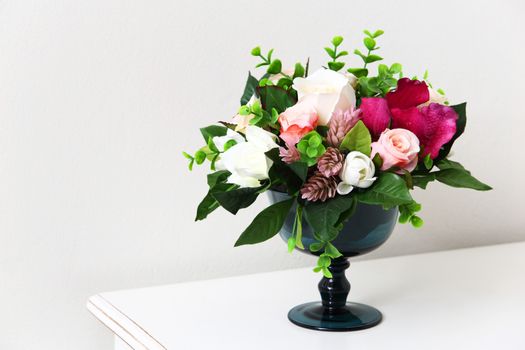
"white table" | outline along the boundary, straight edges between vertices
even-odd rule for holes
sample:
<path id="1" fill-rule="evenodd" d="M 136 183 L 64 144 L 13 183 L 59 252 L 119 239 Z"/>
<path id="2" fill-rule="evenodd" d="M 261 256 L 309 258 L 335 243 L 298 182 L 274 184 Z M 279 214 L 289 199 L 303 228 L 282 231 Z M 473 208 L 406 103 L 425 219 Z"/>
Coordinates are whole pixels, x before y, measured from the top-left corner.
<path id="1" fill-rule="evenodd" d="M 347 274 L 352 285 L 349 300 L 370 304 L 380 309 L 384 316 L 383 323 L 373 328 L 360 331 L 339 333 L 314 331 L 297 327 L 287 320 L 287 311 L 296 304 L 319 299 L 317 283 L 321 276 L 308 269 L 300 269 L 204 281 L 98 294 L 89 299 L 87 308 L 116 335 L 116 349 L 150 349 L 189 350 L 194 349 L 263 350 L 286 349 L 478 349 L 525 349 L 525 243 L 509 244 L 364 261 L 352 264 Z"/>

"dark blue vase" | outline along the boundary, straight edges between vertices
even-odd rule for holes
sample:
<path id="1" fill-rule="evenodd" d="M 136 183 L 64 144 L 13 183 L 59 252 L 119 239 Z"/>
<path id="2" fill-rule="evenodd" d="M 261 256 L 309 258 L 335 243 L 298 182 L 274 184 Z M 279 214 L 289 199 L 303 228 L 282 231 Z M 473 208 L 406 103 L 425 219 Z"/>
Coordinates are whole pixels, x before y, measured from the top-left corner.
<path id="1" fill-rule="evenodd" d="M 381 206 L 359 203 L 354 214 L 346 223 L 336 239 L 332 243 L 344 256 L 333 260 L 329 269 L 334 277 L 330 278 L 323 277 L 318 285 L 322 301 L 302 304 L 292 308 L 288 314 L 289 320 L 299 326 L 311 329 L 330 331 L 349 331 L 369 328 L 379 324 L 383 316 L 378 310 L 370 306 L 346 301 L 350 288 L 350 284 L 346 278 L 345 271 L 349 266 L 348 258 L 367 253 L 381 246 L 390 236 L 397 221 L 398 209 L 383 210 Z M 309 244 L 316 242 L 312 229 L 303 218 L 303 236 L 302 240 L 305 250 L 297 249 L 301 252 L 312 255 L 319 255 L 321 252 L 313 253 L 308 250 Z M 281 238 L 287 242 L 292 233 L 296 209 L 294 205 L 290 211 L 280 232 Z M 274 203 L 290 198 L 287 194 L 275 191 L 269 191 L 270 202 Z"/>

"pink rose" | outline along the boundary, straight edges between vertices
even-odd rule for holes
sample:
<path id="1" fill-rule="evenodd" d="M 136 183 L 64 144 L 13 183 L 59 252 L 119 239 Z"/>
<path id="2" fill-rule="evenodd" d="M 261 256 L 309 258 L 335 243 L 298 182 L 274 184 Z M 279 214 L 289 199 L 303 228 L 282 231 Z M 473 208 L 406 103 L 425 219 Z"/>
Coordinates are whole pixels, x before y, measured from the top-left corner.
<path id="1" fill-rule="evenodd" d="M 382 159 L 383 162 L 380 170 L 387 170 L 393 167 L 399 168 L 398 173 L 403 172 L 400 170 L 406 170 L 410 172 L 416 167 L 418 159 L 418 154 L 420 150 L 419 141 L 416 135 L 410 131 L 405 129 L 398 128 L 396 129 L 387 129 L 382 133 L 377 141 L 372 143 L 372 159 L 377 152 Z"/>
<path id="2" fill-rule="evenodd" d="M 298 103 L 286 109 L 279 117 L 279 122 L 281 126 L 280 138 L 284 140 L 286 144 L 291 146 L 297 144 L 302 137 L 311 131 L 314 130 L 317 125 L 319 116 L 310 98 L 306 98 L 298 101 Z"/>

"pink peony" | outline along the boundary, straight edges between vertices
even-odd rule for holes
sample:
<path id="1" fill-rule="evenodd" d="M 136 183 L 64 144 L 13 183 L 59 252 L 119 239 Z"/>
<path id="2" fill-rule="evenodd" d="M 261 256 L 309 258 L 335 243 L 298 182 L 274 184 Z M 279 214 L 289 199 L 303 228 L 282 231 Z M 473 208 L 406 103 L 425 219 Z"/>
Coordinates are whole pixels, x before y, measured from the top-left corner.
<path id="1" fill-rule="evenodd" d="M 418 159 L 418 153 L 420 149 L 419 145 L 419 141 L 416 135 L 408 130 L 399 128 L 397 129 L 386 129 L 380 136 L 377 142 L 372 142 L 372 159 L 378 152 L 383 162 L 380 170 L 387 170 L 393 167 L 399 168 L 398 173 L 402 173 L 402 169 L 411 172 L 416 167 Z"/>
<path id="2" fill-rule="evenodd" d="M 291 146 L 297 144 L 302 137 L 311 131 L 314 130 L 317 125 L 319 117 L 313 103 L 314 101 L 310 98 L 304 98 L 299 100 L 297 104 L 286 109 L 279 117 L 279 122 L 281 126 L 280 138 L 284 140 L 287 145 Z"/>

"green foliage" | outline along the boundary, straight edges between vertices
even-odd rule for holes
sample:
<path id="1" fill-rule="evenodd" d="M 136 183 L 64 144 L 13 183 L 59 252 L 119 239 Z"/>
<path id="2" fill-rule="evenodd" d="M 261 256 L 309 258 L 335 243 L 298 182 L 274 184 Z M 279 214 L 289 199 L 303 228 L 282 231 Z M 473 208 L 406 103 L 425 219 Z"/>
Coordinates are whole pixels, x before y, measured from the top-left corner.
<path id="1" fill-rule="evenodd" d="M 399 220 L 400 223 L 406 223 L 410 222 L 414 227 L 418 228 L 422 226 L 424 222 L 420 217 L 415 214 L 421 210 L 421 205 L 413 200 L 411 203 L 405 204 L 399 206 L 400 215 Z"/>
<path id="2" fill-rule="evenodd" d="M 312 166 L 316 163 L 318 158 L 325 153 L 326 149 L 322 142 L 322 138 L 320 134 L 315 131 L 311 131 L 302 138 L 297 145 L 297 149 L 301 155 L 301 161 L 305 162 L 308 166 Z"/>
<path id="3" fill-rule="evenodd" d="M 265 185 L 260 187 L 255 187 L 237 188 L 229 191 L 221 192 L 213 192 L 212 195 L 222 207 L 231 213 L 235 215 L 240 209 L 245 208 L 251 205 L 257 198 L 261 190 L 265 189 Z"/>
<path id="4" fill-rule="evenodd" d="M 220 206 L 218 201 L 215 198 L 213 194 L 220 192 L 226 192 L 233 189 L 237 187 L 236 185 L 225 183 L 228 177 L 231 173 L 227 171 L 223 170 L 212 173 L 207 176 L 207 181 L 210 189 L 207 194 L 198 206 L 195 221 L 201 220 L 205 219 L 208 215 Z"/>
<path id="5" fill-rule="evenodd" d="M 324 248 L 325 244 L 324 242 L 315 242 L 311 244 L 310 243 L 309 249 L 311 252 L 315 252 L 319 251 Z"/>
<path id="6" fill-rule="evenodd" d="M 362 77 L 366 77 L 368 74 L 368 69 L 364 68 L 351 68 L 347 69 L 348 72 L 354 75 L 358 78 Z"/>
<path id="7" fill-rule="evenodd" d="M 435 165 L 441 170 L 430 174 L 435 174 L 436 179 L 441 182 L 453 187 L 468 188 L 483 191 L 491 190 L 492 188 L 490 186 L 483 183 L 471 175 L 471 172 L 466 169 L 458 162 L 452 161 L 448 159 L 443 159 L 436 162 Z"/>
<path id="8" fill-rule="evenodd" d="M 260 47 L 258 46 L 251 50 L 251 55 L 261 58 L 262 62 L 256 65 L 256 68 L 267 66 L 266 73 L 274 75 L 280 74 L 289 79 L 291 78 L 282 72 L 282 62 L 278 59 L 273 59 L 272 57 L 274 49 L 269 50 L 266 56 L 263 55 Z M 264 83 L 269 82 L 265 79 L 260 79 L 264 87 Z"/>
<path id="9" fill-rule="evenodd" d="M 344 67 L 345 63 L 341 61 L 338 61 L 339 58 L 348 55 L 348 51 L 342 51 L 338 52 L 338 48 L 343 41 L 343 37 L 339 36 L 333 37 L 331 42 L 333 46 L 332 48 L 328 47 L 323 48 L 332 60 L 327 63 L 329 69 L 335 71 L 339 71 Z"/>
<path id="10" fill-rule="evenodd" d="M 293 78 L 302 77 L 304 77 L 305 73 L 305 69 L 302 64 L 298 62 L 298 63 L 295 64 Z"/>
<path id="11" fill-rule="evenodd" d="M 305 205 L 304 214 L 306 221 L 310 224 L 314 231 L 314 237 L 321 242 L 328 242 L 336 238 L 340 230 L 339 223 L 338 225 L 342 213 L 343 213 L 349 209 L 354 205 L 354 201 L 351 196 L 337 196 L 324 202 L 309 202 Z"/>
<path id="12" fill-rule="evenodd" d="M 189 154 L 186 152 L 182 152 L 183 156 L 187 159 L 189 160 L 188 169 L 191 171 L 193 168 L 193 164 L 194 166 L 195 161 L 194 157 Z"/>
<path id="13" fill-rule="evenodd" d="M 371 135 L 369 131 L 362 121 L 360 119 L 354 126 L 346 135 L 343 140 L 340 146 L 341 150 L 354 151 L 358 151 L 370 157 L 371 149 Z"/>
<path id="14" fill-rule="evenodd" d="M 259 83 L 259 81 L 248 72 L 248 77 L 245 86 L 243 94 L 241 97 L 240 102 L 241 105 L 246 105 L 254 94 L 256 93 L 256 89 Z"/>
<path id="15" fill-rule="evenodd" d="M 440 160 L 444 159 L 450 152 L 450 150 L 456 139 L 460 137 L 464 131 L 466 126 L 466 103 L 462 103 L 462 104 L 451 106 L 455 111 L 458 115 L 458 118 L 456 122 L 456 131 L 454 135 L 450 141 L 442 147 L 439 153 L 434 162 L 438 162 Z"/>
<path id="16" fill-rule="evenodd" d="M 364 97 L 383 96 L 391 90 L 397 86 L 397 81 L 402 75 L 402 67 L 399 63 L 395 63 L 388 67 L 387 65 L 381 64 L 378 67 L 378 75 L 375 77 L 371 77 L 363 76 L 359 77 L 359 90 L 362 96 Z"/>
<path id="17" fill-rule="evenodd" d="M 428 183 L 433 181 L 437 179 L 436 178 L 435 173 L 428 173 L 426 174 L 413 174 L 412 177 L 412 182 L 413 186 L 416 186 L 425 190 L 428 184 Z"/>
<path id="18" fill-rule="evenodd" d="M 424 157 L 423 161 L 424 165 L 427 170 L 431 170 L 433 166 L 433 161 L 430 156 L 430 154 L 428 154 Z"/>
<path id="19" fill-rule="evenodd" d="M 413 201 L 406 184 L 402 177 L 394 173 L 384 172 L 385 173 L 380 173 L 377 179 L 372 186 L 365 191 L 357 194 L 356 195 L 359 201 L 363 203 L 377 205 L 382 205 L 384 209 L 389 209 L 401 205 L 410 203 Z"/>
<path id="20" fill-rule="evenodd" d="M 272 61 L 268 67 L 267 69 L 267 73 L 272 74 L 278 74 L 281 72 L 282 68 L 282 64 L 280 60 L 276 59 L 277 60 Z"/>
<path id="21" fill-rule="evenodd" d="M 276 203 L 268 207 L 259 213 L 248 227 L 244 231 L 236 242 L 235 246 L 260 243 L 269 239 L 276 235 L 282 227 L 287 216 L 295 200 L 296 199 L 292 198 L 287 200 Z"/>
<path id="22" fill-rule="evenodd" d="M 223 126 L 215 125 L 211 125 L 200 129 L 200 131 L 203 137 L 205 142 L 208 143 L 211 138 L 218 136 L 222 136 L 226 135 L 227 131 L 227 128 Z"/>
<path id="23" fill-rule="evenodd" d="M 262 108 L 266 111 L 272 111 L 274 108 L 278 114 L 277 115 L 285 111 L 289 107 L 293 105 L 297 102 L 297 99 L 292 92 L 277 86 L 266 86 L 262 87 L 258 86 L 257 90 L 261 100 Z M 270 119 L 271 121 L 271 114 Z"/>
<path id="24" fill-rule="evenodd" d="M 306 163 L 300 162 L 290 164 L 284 163 L 279 155 L 279 148 L 274 148 L 267 152 L 266 151 L 266 156 L 274 162 L 269 170 L 269 177 L 273 186 L 274 185 L 285 184 L 289 194 L 292 195 L 296 195 L 299 191 L 305 181 L 306 175 L 302 176 L 307 172 L 307 167 Z"/>

